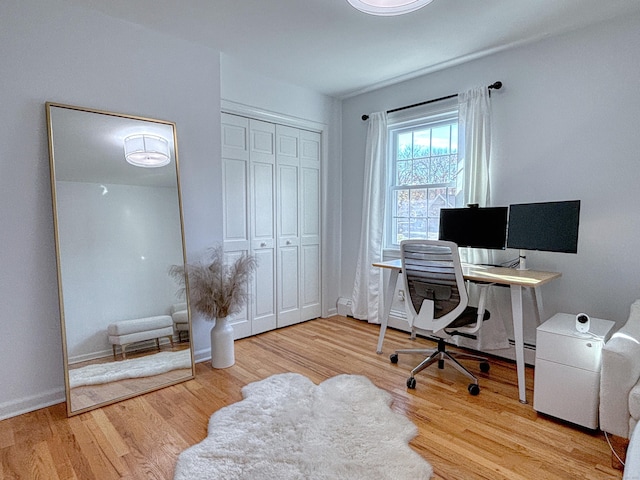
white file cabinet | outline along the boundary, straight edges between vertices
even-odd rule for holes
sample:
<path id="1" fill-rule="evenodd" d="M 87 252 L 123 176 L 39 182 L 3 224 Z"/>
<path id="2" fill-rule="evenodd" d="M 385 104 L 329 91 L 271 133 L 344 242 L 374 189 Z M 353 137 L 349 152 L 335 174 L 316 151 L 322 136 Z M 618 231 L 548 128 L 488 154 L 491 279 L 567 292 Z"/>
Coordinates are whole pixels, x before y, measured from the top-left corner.
<path id="1" fill-rule="evenodd" d="M 591 318 L 589 334 L 579 333 L 575 328 L 575 315 L 560 313 L 555 315 L 537 328 L 534 395 L 534 410 L 592 429 L 598 428 L 599 389 L 600 382 L 601 350 L 603 345 L 611 335 L 615 322 L 601 319 Z"/>

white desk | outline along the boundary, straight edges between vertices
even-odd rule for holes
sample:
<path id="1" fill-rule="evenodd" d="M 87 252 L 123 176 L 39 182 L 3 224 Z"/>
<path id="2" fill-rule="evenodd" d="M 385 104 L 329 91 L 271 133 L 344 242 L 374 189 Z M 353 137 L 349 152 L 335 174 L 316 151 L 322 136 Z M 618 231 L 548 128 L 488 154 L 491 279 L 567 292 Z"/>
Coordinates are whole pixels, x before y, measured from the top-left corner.
<path id="1" fill-rule="evenodd" d="M 535 296 L 538 322 L 540 322 L 543 310 L 541 296 L 536 292 L 537 287 L 560 277 L 562 273 L 528 270 L 523 270 L 501 267 L 482 266 L 463 264 L 463 273 L 466 280 L 507 285 L 510 289 L 516 360 L 519 396 L 520 403 L 527 403 L 526 396 L 523 327 L 523 313 L 522 288 L 532 288 Z M 398 276 L 401 271 L 401 259 L 374 263 L 373 266 L 389 269 L 390 273 L 384 297 L 384 310 L 381 322 L 381 326 L 377 348 L 377 353 L 382 353 L 382 346 L 387 327 L 390 312 Z"/>

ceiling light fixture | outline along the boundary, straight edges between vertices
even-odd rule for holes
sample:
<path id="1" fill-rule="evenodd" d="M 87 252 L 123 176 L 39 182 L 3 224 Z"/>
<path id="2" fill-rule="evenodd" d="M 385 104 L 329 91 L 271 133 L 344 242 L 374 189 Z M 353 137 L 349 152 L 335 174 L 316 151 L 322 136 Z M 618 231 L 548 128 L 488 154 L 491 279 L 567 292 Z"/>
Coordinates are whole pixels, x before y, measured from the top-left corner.
<path id="1" fill-rule="evenodd" d="M 167 165 L 170 161 L 169 142 L 164 138 L 159 136 L 147 134 L 136 134 L 126 137 L 124 141 L 125 158 L 128 163 L 135 166 L 149 168 L 161 167 Z"/>
<path id="2" fill-rule="evenodd" d="M 398 15 L 411 12 L 430 4 L 434 0 L 347 0 L 353 7 L 365 13 L 373 15 L 384 16 Z"/>

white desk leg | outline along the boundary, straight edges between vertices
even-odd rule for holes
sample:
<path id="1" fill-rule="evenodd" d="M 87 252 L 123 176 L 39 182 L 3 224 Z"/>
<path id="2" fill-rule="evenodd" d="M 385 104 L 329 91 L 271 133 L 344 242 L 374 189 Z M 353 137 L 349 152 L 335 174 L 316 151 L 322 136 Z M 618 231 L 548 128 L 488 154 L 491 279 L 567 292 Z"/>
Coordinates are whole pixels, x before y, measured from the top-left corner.
<path id="1" fill-rule="evenodd" d="M 521 403 L 527 404 L 526 396 L 525 373 L 524 350 L 523 327 L 522 289 L 522 286 L 512 285 L 510 287 L 513 325 L 515 346 L 516 361 L 518 384 L 519 399 Z"/>
<path id="2" fill-rule="evenodd" d="M 387 327 L 394 294 L 400 269 L 390 269 L 389 278 L 384 296 L 384 312 L 381 320 L 381 324 L 377 349 L 377 353 L 379 354 L 383 353 L 382 348 L 384 337 Z"/>
<path id="3" fill-rule="evenodd" d="M 541 325 L 544 320 L 544 310 L 541 293 L 537 287 L 533 287 L 532 290 L 535 300 L 537 319 L 537 325 Z"/>

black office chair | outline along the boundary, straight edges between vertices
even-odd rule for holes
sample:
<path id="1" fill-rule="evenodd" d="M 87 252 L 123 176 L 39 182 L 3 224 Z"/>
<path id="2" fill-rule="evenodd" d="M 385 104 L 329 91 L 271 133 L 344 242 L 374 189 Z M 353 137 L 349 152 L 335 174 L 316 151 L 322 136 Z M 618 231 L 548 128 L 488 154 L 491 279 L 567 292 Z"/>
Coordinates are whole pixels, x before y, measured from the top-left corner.
<path id="1" fill-rule="evenodd" d="M 398 363 L 398 354 L 419 353 L 429 356 L 413 369 L 406 383 L 408 388 L 413 389 L 416 385 L 415 374 L 437 361 L 441 370 L 446 362 L 473 381 L 467 388 L 471 395 L 477 395 L 480 390 L 477 379 L 472 373 L 459 363 L 456 359 L 472 359 L 480 362 L 480 371 L 487 373 L 490 367 L 486 357 L 461 353 L 450 353 L 445 350 L 445 339 L 457 334 L 475 339 L 474 335 L 489 316 L 489 312 L 485 310 L 486 294 L 488 284 L 481 285 L 479 304 L 477 308 L 468 305 L 468 294 L 459 257 L 457 245 L 453 242 L 425 240 L 404 240 L 400 245 L 405 294 L 406 298 L 405 302 L 409 323 L 411 327 L 411 338 L 415 339 L 416 333 L 432 334 L 438 338 L 438 349 L 408 349 L 398 350 L 390 356 L 391 363 Z"/>

